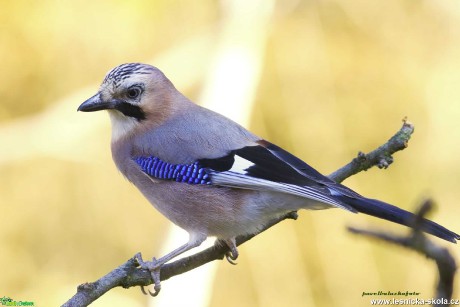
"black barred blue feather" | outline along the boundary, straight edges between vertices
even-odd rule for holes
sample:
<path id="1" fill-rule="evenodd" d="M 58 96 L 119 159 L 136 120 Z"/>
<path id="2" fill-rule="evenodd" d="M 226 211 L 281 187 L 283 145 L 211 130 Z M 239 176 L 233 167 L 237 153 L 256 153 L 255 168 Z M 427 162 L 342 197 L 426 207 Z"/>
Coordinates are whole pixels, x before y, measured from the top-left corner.
<path id="1" fill-rule="evenodd" d="M 151 157 L 138 157 L 133 160 L 142 168 L 140 169 L 150 176 L 158 179 L 173 180 L 180 182 L 192 184 L 211 184 L 209 175 L 207 173 L 206 169 L 200 166 L 198 162 L 187 164 L 173 164 L 163 161 L 157 157 L 149 156 Z"/>

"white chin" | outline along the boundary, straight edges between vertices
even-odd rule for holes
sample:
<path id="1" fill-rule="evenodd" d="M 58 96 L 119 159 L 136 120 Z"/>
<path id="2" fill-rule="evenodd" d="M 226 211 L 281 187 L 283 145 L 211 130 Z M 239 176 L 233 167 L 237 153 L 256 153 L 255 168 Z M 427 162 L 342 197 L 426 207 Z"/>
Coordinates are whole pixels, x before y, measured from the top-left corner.
<path id="1" fill-rule="evenodd" d="M 112 142 L 114 142 L 125 136 L 126 136 L 132 132 L 138 123 L 137 119 L 130 117 L 128 117 L 116 110 L 108 110 L 109 115 L 112 123 Z"/>

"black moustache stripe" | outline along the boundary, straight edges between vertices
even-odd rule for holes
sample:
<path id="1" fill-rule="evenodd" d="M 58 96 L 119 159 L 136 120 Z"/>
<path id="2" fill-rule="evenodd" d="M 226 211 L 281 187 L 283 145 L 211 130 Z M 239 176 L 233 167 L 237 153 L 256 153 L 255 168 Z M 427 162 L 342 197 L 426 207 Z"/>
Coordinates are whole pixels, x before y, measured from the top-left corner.
<path id="1" fill-rule="evenodd" d="M 135 118 L 140 121 L 146 119 L 145 113 L 143 111 L 140 107 L 126 102 L 119 102 L 115 107 L 115 109 L 127 116 Z"/>

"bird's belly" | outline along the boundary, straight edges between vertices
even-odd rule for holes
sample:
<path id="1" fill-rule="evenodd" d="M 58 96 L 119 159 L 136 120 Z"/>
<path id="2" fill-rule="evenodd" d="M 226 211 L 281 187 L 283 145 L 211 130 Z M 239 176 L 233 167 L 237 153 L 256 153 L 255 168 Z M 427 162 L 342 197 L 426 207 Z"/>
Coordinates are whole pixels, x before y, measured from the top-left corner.
<path id="1" fill-rule="evenodd" d="M 201 185 L 186 184 L 169 181 L 161 181 L 150 185 L 146 191 L 141 190 L 154 206 L 161 213 L 175 224 L 189 232 L 196 232 L 225 239 L 245 234 L 254 233 L 272 219 L 288 212 L 302 208 L 308 208 L 311 204 L 306 199 L 291 195 L 271 192 L 267 192 Z M 321 208 L 312 207 L 311 209 L 323 209 Z"/>
<path id="2" fill-rule="evenodd" d="M 144 194 L 150 201 L 158 211 L 178 226 L 190 232 L 196 232 L 220 238 L 230 238 L 238 234 L 247 233 L 249 229 L 246 230 L 250 224 L 258 223 L 258 217 L 256 216 L 249 222 L 244 213 L 246 204 L 245 201 L 246 195 L 252 192 L 212 186 L 187 184 L 170 181 L 156 183 L 151 186 L 148 191 Z"/>

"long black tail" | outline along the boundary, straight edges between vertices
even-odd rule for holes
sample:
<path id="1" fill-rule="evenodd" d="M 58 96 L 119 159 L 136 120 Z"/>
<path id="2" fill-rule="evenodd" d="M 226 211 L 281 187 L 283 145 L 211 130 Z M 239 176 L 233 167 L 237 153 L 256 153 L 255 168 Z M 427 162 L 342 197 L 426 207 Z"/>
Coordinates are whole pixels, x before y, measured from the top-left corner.
<path id="1" fill-rule="evenodd" d="M 359 212 L 397 223 L 410 227 L 413 224 L 414 214 L 397 207 L 378 200 L 365 198 L 354 198 L 346 196 L 335 196 L 341 201 L 351 206 Z M 440 238 L 451 242 L 456 243 L 456 240 L 460 240 L 460 235 L 455 233 L 440 225 L 430 220 L 424 219 L 424 222 L 422 230 Z"/>

